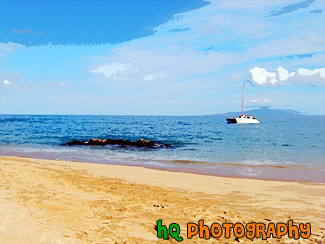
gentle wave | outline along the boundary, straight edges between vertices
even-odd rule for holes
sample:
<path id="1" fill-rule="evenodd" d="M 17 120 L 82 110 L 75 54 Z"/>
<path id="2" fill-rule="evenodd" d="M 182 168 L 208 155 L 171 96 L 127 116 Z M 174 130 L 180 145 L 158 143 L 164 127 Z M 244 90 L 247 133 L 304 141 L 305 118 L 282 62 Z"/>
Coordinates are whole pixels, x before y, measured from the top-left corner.
<path id="1" fill-rule="evenodd" d="M 216 175 L 272 179 L 294 180 L 322 181 L 325 177 L 323 168 L 325 164 L 325 132 L 324 119 L 313 117 L 293 118 L 284 118 L 277 120 L 273 118 L 259 118 L 263 123 L 256 125 L 228 125 L 223 116 L 194 116 L 190 117 L 170 116 L 67 116 L 37 115 L 1 115 L 0 137 L 1 155 L 10 155 L 102 163 L 134 165 L 164 169 Z M 139 139 L 145 139 L 172 145 L 170 147 L 138 148 L 114 146 L 74 147 L 61 146 L 63 144 L 73 140 L 87 140 L 91 138 L 109 138 L 135 141 Z M 315 180 L 309 172 L 314 172 L 316 176 Z M 308 172 L 306 177 L 304 171 Z"/>
<path id="2" fill-rule="evenodd" d="M 288 169 L 312 169 L 310 168 L 317 169 L 321 169 L 324 167 L 306 167 L 302 165 L 294 165 L 290 164 L 282 165 L 270 164 L 266 164 L 263 162 L 259 162 L 259 164 L 251 164 L 239 163 L 235 163 L 227 162 L 229 163 L 223 162 L 213 162 L 215 163 L 209 162 L 201 161 L 183 160 L 173 160 L 169 161 L 165 161 L 169 163 L 189 164 L 195 164 L 214 165 L 223 165 L 237 167 L 248 167 L 248 166 L 252 168 L 269 168 Z"/>

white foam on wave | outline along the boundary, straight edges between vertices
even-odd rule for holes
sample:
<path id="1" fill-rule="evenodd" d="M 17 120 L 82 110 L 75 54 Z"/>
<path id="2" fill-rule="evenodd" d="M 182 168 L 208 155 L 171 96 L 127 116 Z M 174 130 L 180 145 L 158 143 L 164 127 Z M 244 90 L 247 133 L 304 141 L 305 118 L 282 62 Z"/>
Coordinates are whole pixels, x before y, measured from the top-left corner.
<path id="1" fill-rule="evenodd" d="M 246 168 L 242 169 L 238 169 L 236 170 L 242 174 L 242 175 L 250 177 L 255 177 L 260 176 L 262 171 L 260 170 L 259 170 L 252 168 Z"/>

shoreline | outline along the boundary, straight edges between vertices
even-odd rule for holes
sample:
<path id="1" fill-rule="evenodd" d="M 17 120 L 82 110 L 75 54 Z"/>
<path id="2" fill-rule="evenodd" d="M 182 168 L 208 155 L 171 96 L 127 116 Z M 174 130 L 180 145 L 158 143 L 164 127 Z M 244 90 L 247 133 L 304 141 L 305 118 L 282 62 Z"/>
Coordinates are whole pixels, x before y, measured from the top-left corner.
<path id="1" fill-rule="evenodd" d="M 54 243 L 60 241 L 64 243 L 87 243 L 91 242 L 112 243 L 112 242 L 165 243 L 162 239 L 157 238 L 154 228 L 155 222 L 161 218 L 165 224 L 176 222 L 180 224 L 182 237 L 186 237 L 186 222 L 196 222 L 203 218 L 208 225 L 214 222 L 235 222 L 247 223 L 251 221 L 262 222 L 285 222 L 291 219 L 299 223 L 312 223 L 312 236 L 307 239 L 299 239 L 300 243 L 324 242 L 325 209 L 325 185 L 321 183 L 288 182 L 222 177 L 156 170 L 133 166 L 112 165 L 77 162 L 0 156 L 1 187 L 1 222 L 0 235 L 4 237 L 0 243 L 28 243 L 38 241 L 37 243 Z M 194 237 L 192 241 L 203 243 L 210 243 L 208 241 Z M 282 237 L 283 242 L 296 242 L 288 237 Z M 212 241 L 235 241 L 221 238 Z M 261 239 L 259 238 L 249 242 L 260 243 Z M 275 237 L 268 242 L 279 242 Z M 32 229 L 26 228 L 25 221 Z M 190 241 L 185 238 L 186 244 Z M 9 226 L 19 226 L 14 228 Z"/>
<path id="2" fill-rule="evenodd" d="M 178 160 L 172 160 L 168 161 L 164 160 L 154 160 L 152 161 L 158 164 L 150 164 L 150 160 L 141 160 L 123 159 L 108 161 L 102 161 L 88 158 L 82 159 L 84 156 L 73 156 L 73 160 L 68 156 L 56 155 L 52 153 L 42 152 L 41 148 L 39 152 L 30 153 L 26 152 L 21 152 L 14 150 L 9 152 L 7 148 L 6 151 L 0 152 L 0 157 L 21 157 L 38 159 L 67 161 L 76 162 L 82 162 L 94 164 L 116 165 L 140 167 L 157 170 L 172 172 L 178 172 L 202 175 L 211 176 L 231 178 L 252 179 L 256 179 L 270 181 L 299 182 L 312 183 L 320 183 L 325 184 L 325 167 L 307 167 L 303 165 L 295 164 L 288 164 L 284 165 L 276 164 L 272 165 L 262 164 L 251 164 L 229 163 L 220 162 L 218 163 L 214 163 L 198 161 Z"/>

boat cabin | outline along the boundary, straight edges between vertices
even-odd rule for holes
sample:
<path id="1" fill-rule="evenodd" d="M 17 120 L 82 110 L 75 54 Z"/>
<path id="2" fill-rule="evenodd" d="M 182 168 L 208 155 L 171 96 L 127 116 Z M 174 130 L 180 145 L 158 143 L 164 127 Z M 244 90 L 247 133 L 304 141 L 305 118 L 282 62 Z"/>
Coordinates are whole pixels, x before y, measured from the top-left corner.
<path id="1" fill-rule="evenodd" d="M 239 115 L 238 118 L 249 119 L 257 119 L 252 117 L 254 116 L 249 115 Z"/>

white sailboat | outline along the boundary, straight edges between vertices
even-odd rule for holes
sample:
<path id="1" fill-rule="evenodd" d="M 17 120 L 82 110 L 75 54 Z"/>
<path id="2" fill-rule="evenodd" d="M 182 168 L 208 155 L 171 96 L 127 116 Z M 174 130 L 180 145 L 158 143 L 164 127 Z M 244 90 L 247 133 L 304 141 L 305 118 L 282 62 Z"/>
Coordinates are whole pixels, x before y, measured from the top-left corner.
<path id="1" fill-rule="evenodd" d="M 250 115 L 246 115 L 243 113 L 244 107 L 245 88 L 245 82 L 243 82 L 243 88 L 242 105 L 242 114 L 237 117 L 229 118 L 225 119 L 227 120 L 227 123 L 236 123 L 241 124 L 256 123 L 260 123 L 260 121 L 256 118 Z"/>

